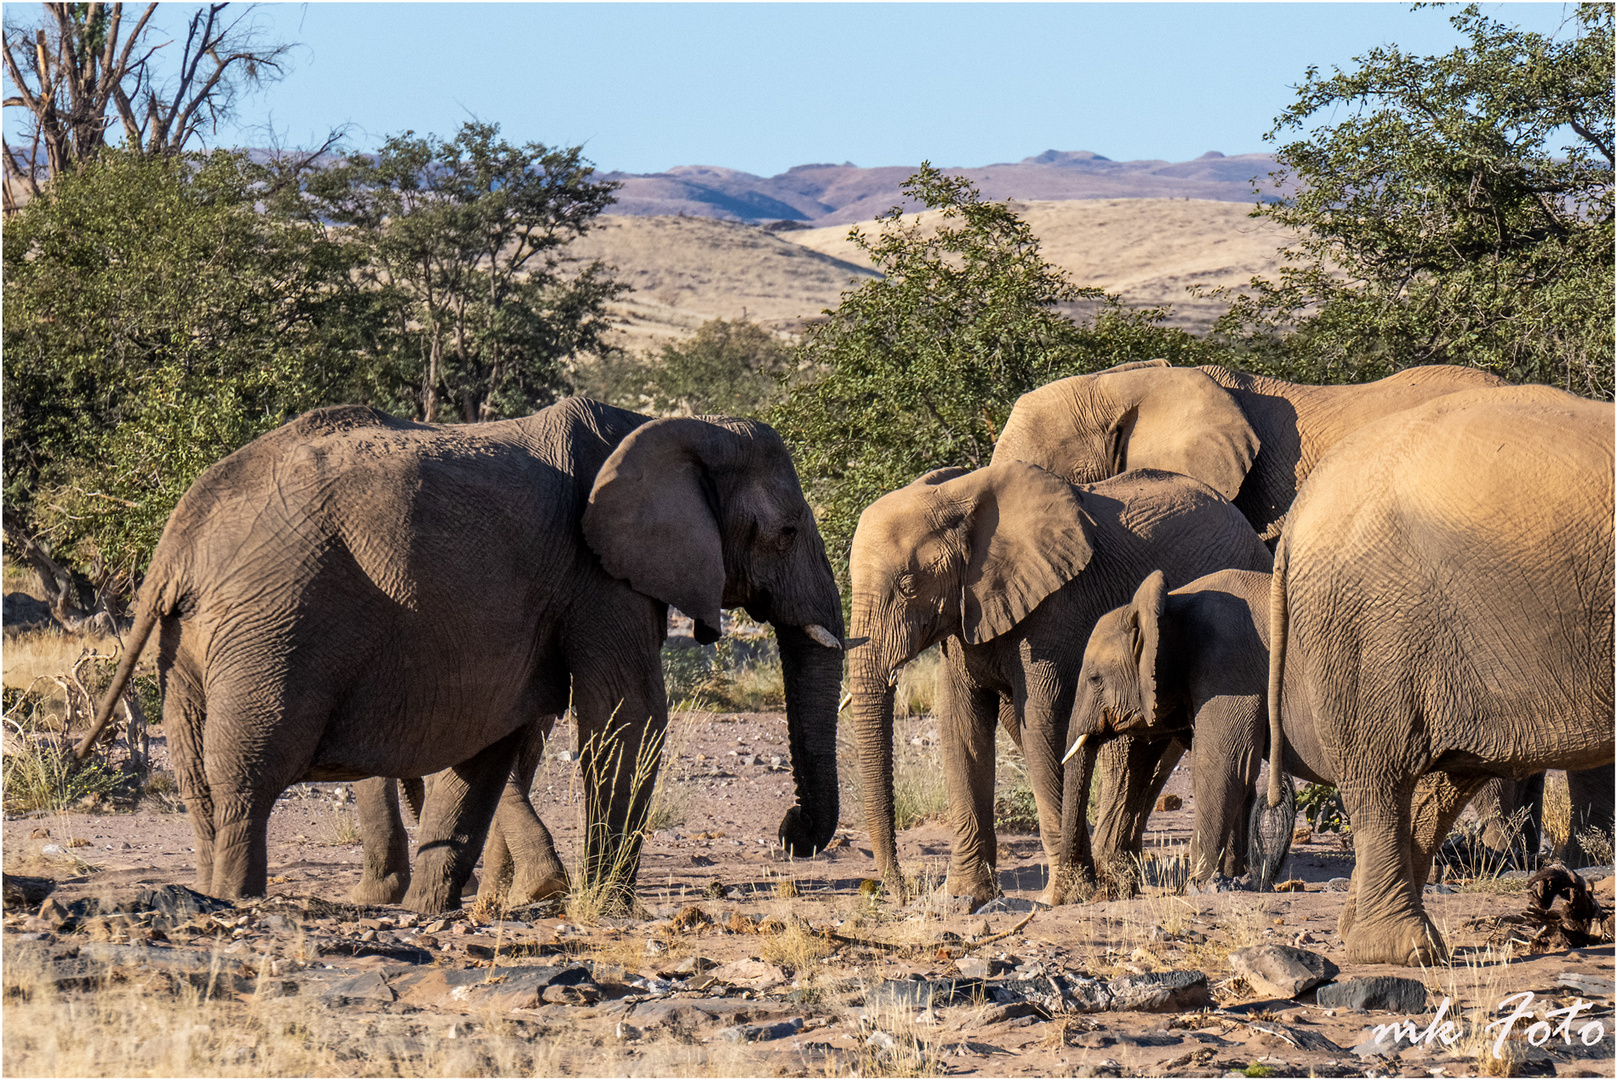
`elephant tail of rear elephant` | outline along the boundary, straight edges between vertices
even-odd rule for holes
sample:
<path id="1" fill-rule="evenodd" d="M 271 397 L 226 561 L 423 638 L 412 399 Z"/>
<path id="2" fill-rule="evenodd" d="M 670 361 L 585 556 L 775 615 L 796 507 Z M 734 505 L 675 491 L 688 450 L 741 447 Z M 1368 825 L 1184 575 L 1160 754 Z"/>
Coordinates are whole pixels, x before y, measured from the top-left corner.
<path id="1" fill-rule="evenodd" d="M 158 560 L 154 559 L 153 571 L 149 571 L 129 637 L 123 641 L 124 651 L 111 682 L 98 706 L 90 731 L 74 749 L 75 760 L 82 761 L 106 728 L 116 705 L 127 686 L 146 643 L 161 617 L 173 608 L 174 602 L 163 582 L 154 571 Z"/>
<path id="2" fill-rule="evenodd" d="M 1283 727 L 1281 703 L 1288 632 L 1286 584 L 1288 561 L 1286 540 L 1284 534 L 1277 547 L 1271 581 L 1269 624 L 1271 641 L 1269 663 L 1268 696 L 1267 702 L 1270 733 L 1269 776 L 1267 804 L 1272 810 L 1283 803 L 1282 776 L 1284 770 Z"/>

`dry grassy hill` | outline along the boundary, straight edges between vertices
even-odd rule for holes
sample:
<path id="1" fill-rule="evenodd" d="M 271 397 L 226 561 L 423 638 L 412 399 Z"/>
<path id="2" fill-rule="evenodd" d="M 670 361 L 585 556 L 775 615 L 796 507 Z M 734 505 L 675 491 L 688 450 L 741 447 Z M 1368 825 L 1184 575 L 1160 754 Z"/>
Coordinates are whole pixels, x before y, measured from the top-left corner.
<path id="1" fill-rule="evenodd" d="M 847 239 L 849 227 L 841 225 L 775 234 L 749 224 L 697 217 L 612 215 L 573 246 L 574 256 L 613 263 L 635 290 L 619 307 L 624 320 L 620 341 L 635 352 L 689 336 L 706 319 L 747 317 L 791 336 L 838 301 L 843 290 L 874 274 L 862 254 Z M 1046 258 L 1067 270 L 1076 284 L 1102 287 L 1137 305 L 1173 305 L 1173 324 L 1203 330 L 1223 308 L 1218 302 L 1192 299 L 1185 287 L 1193 284 L 1241 286 L 1254 275 L 1274 275 L 1285 236 L 1267 223 L 1248 218 L 1249 205 L 1221 201 L 1173 199 L 1019 201 L 1012 205 L 1034 227 Z"/>

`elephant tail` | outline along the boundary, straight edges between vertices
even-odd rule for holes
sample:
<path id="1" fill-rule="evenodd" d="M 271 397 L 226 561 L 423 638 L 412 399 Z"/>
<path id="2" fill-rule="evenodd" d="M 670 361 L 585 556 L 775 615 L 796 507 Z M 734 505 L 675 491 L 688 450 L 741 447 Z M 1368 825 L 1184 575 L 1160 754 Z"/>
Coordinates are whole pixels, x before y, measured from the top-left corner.
<path id="1" fill-rule="evenodd" d="M 162 614 L 163 605 L 159 599 L 163 591 L 160 584 L 149 572 L 148 577 L 149 587 L 142 590 L 142 601 L 137 604 L 136 614 L 130 634 L 123 643 L 124 651 L 110 684 L 98 706 L 91 729 L 74 750 L 75 760 L 82 761 L 107 726 L 116 705 L 128 683 L 146 643 Z"/>
<path id="2" fill-rule="evenodd" d="M 1268 691 L 1268 715 L 1270 732 L 1269 777 L 1267 801 L 1270 808 L 1278 807 L 1283 800 L 1282 781 L 1284 755 L 1281 703 L 1287 636 L 1287 613 L 1286 576 L 1288 560 L 1285 539 L 1283 535 L 1276 550 L 1270 595 L 1269 629 L 1270 645 Z"/>

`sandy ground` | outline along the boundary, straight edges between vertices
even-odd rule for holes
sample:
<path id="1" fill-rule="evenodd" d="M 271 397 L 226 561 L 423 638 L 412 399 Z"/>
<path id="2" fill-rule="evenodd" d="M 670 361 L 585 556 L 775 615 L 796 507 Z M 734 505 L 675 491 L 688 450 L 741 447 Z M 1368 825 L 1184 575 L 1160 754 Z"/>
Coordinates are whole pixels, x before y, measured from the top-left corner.
<path id="1" fill-rule="evenodd" d="M 28 1010 L 48 999 L 55 1018 L 119 987 L 139 989 L 141 1009 L 194 1008 L 201 979 L 216 1013 L 312 1040 L 335 1056 L 278 1067 L 265 1044 L 247 1040 L 203 1073 L 257 1072 L 833 1075 L 1375 1075 L 1460 1076 L 1506 1065 L 1479 1061 L 1500 999 L 1533 990 L 1538 1011 L 1590 1001 L 1570 1040 L 1507 1041 L 1508 1070 L 1527 1075 L 1613 1074 L 1612 946 L 1513 957 L 1490 943 L 1489 918 L 1521 909 L 1520 882 L 1495 882 L 1484 891 L 1428 892 L 1425 903 L 1457 954 L 1452 965 L 1429 970 L 1347 965 L 1335 928 L 1351 859 L 1335 836 L 1300 843 L 1282 876 L 1303 881 L 1300 892 L 1172 895 L 1158 888 L 1132 899 L 1030 911 L 1045 870 L 1034 836 L 1001 835 L 998 867 L 1009 910 L 969 915 L 930 897 L 905 906 L 860 892 L 875 870 L 844 763 L 843 831 L 824 855 L 791 861 L 772 841 L 791 794 L 784 715 L 676 713 L 669 739 L 667 814 L 646 844 L 637 917 L 588 920 L 554 906 L 454 914 L 445 921 L 342 903 L 360 868 L 347 785 L 302 785 L 284 796 L 270 823 L 271 896 L 181 923 L 89 918 L 54 930 L 36 915 L 8 910 L 5 931 L 7 1076 L 73 1070 L 115 1074 L 164 1070 L 140 1065 L 141 1039 L 128 1035 L 116 1060 L 51 1058 L 72 1040 Z M 108 906 L 159 885 L 192 883 L 191 825 L 174 800 L 146 799 L 132 812 L 35 815 L 3 822 L 6 870 L 56 877 L 59 903 L 95 896 Z M 1374 1027 L 1403 1017 L 1319 1007 L 1307 991 L 1294 1000 L 1261 997 L 1229 968 L 1230 950 L 1264 942 L 1302 945 L 1342 968 L 1337 980 L 1377 975 L 1412 978 L 1475 1023 L 1453 1046 L 1375 1046 Z M 1211 987 L 1212 1006 L 1078 1013 L 1039 1003 L 998 1003 L 993 994 L 1040 974 L 1111 978 L 1151 971 L 1202 971 Z M 535 783 L 535 800 L 567 859 L 579 850 L 577 765 L 552 755 Z M 883 1001 L 888 980 L 946 979 L 971 970 L 991 978 L 961 999 L 926 1009 Z M 1194 811 L 1187 764 L 1168 785 L 1184 806 L 1154 815 L 1147 854 L 1183 853 Z M 931 885 L 946 868 L 949 830 L 931 822 L 900 834 L 905 867 Z M 932 720 L 900 720 L 898 744 L 922 755 L 935 752 Z M 1602 1025 L 1591 1047 L 1575 1037 L 1589 1022 Z M 571 748 L 565 725 L 552 736 L 553 752 Z M 1566 975 L 1585 977 L 1577 991 L 1557 984 Z M 1610 876 L 1595 891 L 1611 903 Z M 173 982 L 190 962 L 192 983 Z"/>
<path id="2" fill-rule="evenodd" d="M 841 292 L 873 273 L 864 255 L 849 241 L 847 225 L 771 233 L 759 227 L 707 218 L 603 216 L 601 226 L 573 244 L 570 254 L 584 260 L 601 259 L 619 268 L 619 277 L 637 290 L 618 306 L 620 343 L 636 352 L 688 337 L 703 320 L 747 317 L 787 335 L 800 333 L 805 324 L 838 304 Z M 1067 271 L 1075 284 L 1103 288 L 1135 306 L 1172 305 L 1171 324 L 1204 331 L 1225 308 L 1224 302 L 1190 296 L 1188 285 L 1243 287 L 1252 276 L 1275 276 L 1286 237 L 1270 224 L 1250 218 L 1248 204 L 1190 199 L 1087 199 L 1017 202 L 1012 205 L 1039 237 L 1044 257 Z M 857 226 L 870 235 L 875 223 L 866 221 Z"/>

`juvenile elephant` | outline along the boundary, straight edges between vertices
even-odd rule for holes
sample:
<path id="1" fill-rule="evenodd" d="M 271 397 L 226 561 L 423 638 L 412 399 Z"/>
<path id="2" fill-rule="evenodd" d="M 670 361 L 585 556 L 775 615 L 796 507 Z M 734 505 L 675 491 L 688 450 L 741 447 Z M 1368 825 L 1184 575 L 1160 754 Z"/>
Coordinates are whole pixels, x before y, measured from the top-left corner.
<path id="1" fill-rule="evenodd" d="M 1271 765 L 1301 737 L 1289 718 L 1294 709 L 1311 716 L 1316 748 L 1300 740 L 1303 757 L 1316 756 L 1340 790 L 1354 828 L 1356 897 L 1343 911 L 1340 929 L 1353 962 L 1430 963 L 1447 952 L 1420 899 L 1436 845 L 1470 797 L 1490 777 L 1522 778 L 1547 769 L 1610 771 L 1613 760 L 1613 407 L 1535 385 L 1454 394 L 1367 426 L 1343 441 L 1316 467 L 1297 497 L 1277 553 L 1271 604 Z M 1416 830 L 1424 811 L 1435 827 Z"/>
<path id="2" fill-rule="evenodd" d="M 421 776 L 444 769 L 427 798 L 406 906 L 432 912 L 457 904 L 527 728 L 572 706 L 579 726 L 586 797 L 585 875 L 631 890 L 658 761 L 636 777 L 633 762 L 668 721 L 659 653 L 670 603 L 694 618 L 700 640 L 717 638 L 721 607 L 741 607 L 774 625 L 781 648 L 797 803 L 785 813 L 780 837 L 791 852 L 812 853 L 828 842 L 837 822 L 835 728 L 842 655 L 840 602 L 821 541 L 786 449 L 772 429 L 754 421 L 647 417 L 575 397 L 520 420 L 443 427 L 400 420 L 358 406 L 317 410 L 267 434 L 204 472 L 172 513 L 141 590 L 131 641 L 81 754 L 101 730 L 147 636 L 159 627 L 165 723 L 197 837 L 198 884 L 222 897 L 261 894 L 266 886 L 266 824 L 276 797 L 296 781 Z"/>
<path id="3" fill-rule="evenodd" d="M 1154 566 L 1178 584 L 1224 566 L 1268 570 L 1271 555 L 1239 513 L 1204 484 L 1183 476 L 1145 469 L 1093 485 L 1074 486 L 1045 470 L 1015 461 L 1001 461 L 974 472 L 941 469 L 879 499 L 863 512 L 853 540 L 851 560 L 853 631 L 871 640 L 850 653 L 850 685 L 870 833 L 880 871 L 887 882 L 900 881 L 894 828 L 892 754 L 894 684 L 900 667 L 932 644 L 944 643 L 939 710 L 951 820 L 955 832 L 948 889 L 982 903 L 998 893 L 993 816 L 995 724 L 1001 721 L 1025 754 L 1046 854 L 1055 869 L 1046 899 L 1059 899 L 1064 871 L 1083 863 L 1085 834 L 1073 850 L 1062 852 L 1063 773 L 1060 761 L 1084 644 L 1098 616 L 1125 600 Z"/>
<path id="4" fill-rule="evenodd" d="M 1195 368 L 1172 367 L 1164 359 L 1123 364 L 1100 372 L 1058 380 L 1022 395 L 1008 417 L 995 448 L 994 460 L 1016 459 L 1039 465 L 1075 483 L 1092 483 L 1131 468 L 1165 469 L 1200 479 L 1233 503 L 1272 547 L 1299 486 L 1330 447 L 1363 425 L 1450 393 L 1505 385 L 1504 380 L 1477 369 L 1448 365 L 1414 367 L 1366 384 L 1320 386 L 1292 383 L 1212 365 Z M 1170 764 L 1127 735 L 1110 741 L 1101 752 L 1099 768 L 1103 783 L 1152 769 L 1160 781 Z M 1141 850 L 1145 818 L 1144 811 L 1101 822 L 1096 834 L 1096 857 L 1105 864 Z M 1125 793 L 1136 804 L 1138 791 Z"/>
<path id="5" fill-rule="evenodd" d="M 1170 591 L 1160 570 L 1146 577 L 1129 603 L 1100 616 L 1086 646 L 1068 735 L 1074 745 L 1084 737 L 1129 734 L 1157 742 L 1170 739 L 1189 744 L 1192 749 L 1195 821 L 1190 850 L 1190 880 L 1202 881 L 1214 873 L 1237 876 L 1247 872 L 1247 822 L 1256 797 L 1256 779 L 1267 748 L 1268 612 L 1271 574 L 1226 569 Z M 1129 812 L 1120 795 L 1126 784 L 1103 784 L 1096 817 L 1103 822 Z"/>

